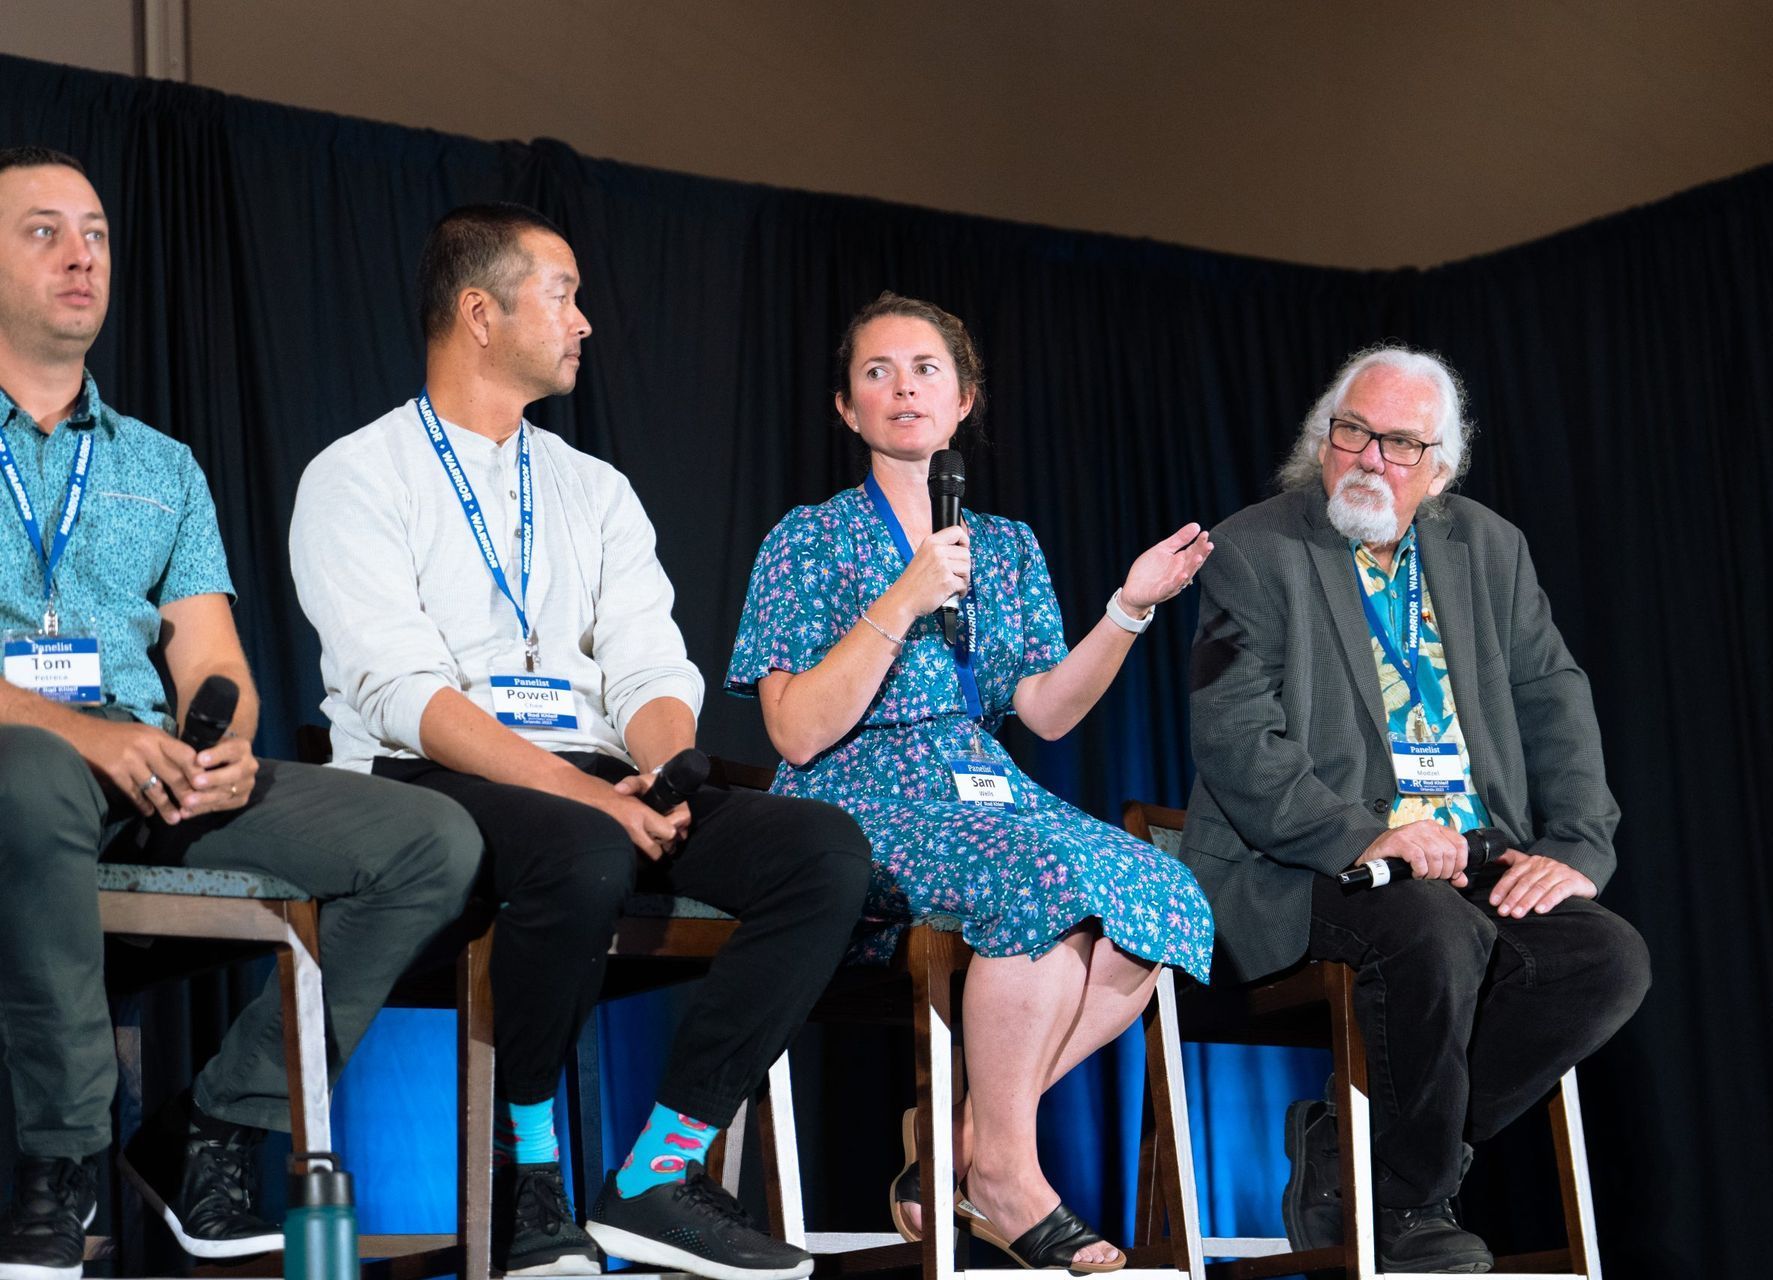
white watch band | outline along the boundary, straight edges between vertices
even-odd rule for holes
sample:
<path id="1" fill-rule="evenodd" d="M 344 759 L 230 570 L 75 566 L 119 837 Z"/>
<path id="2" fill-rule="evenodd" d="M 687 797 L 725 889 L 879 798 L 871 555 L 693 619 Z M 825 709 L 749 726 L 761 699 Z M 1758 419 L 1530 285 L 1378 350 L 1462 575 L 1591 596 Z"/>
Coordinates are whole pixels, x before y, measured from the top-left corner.
<path id="1" fill-rule="evenodd" d="M 1108 601 L 1106 607 L 1106 615 L 1115 625 L 1135 635 L 1143 633 L 1149 626 L 1155 615 L 1155 608 L 1150 609 L 1143 618 L 1134 618 L 1122 608 L 1120 600 L 1121 593 L 1118 587 Z"/>

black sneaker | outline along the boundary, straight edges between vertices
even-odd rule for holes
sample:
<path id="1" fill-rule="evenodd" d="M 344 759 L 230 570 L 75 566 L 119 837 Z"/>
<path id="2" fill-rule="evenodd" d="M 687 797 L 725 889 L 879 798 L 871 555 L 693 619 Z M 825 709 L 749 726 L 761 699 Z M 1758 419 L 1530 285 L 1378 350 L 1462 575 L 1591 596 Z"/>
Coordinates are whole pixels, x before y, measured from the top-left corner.
<path id="1" fill-rule="evenodd" d="M 1292 1169 L 1283 1194 L 1282 1215 L 1289 1244 L 1294 1251 L 1343 1246 L 1344 1238 L 1339 1140 L 1335 1107 L 1322 1100 L 1301 1100 L 1288 1106 L 1285 1121 L 1285 1150 Z"/>
<path id="2" fill-rule="evenodd" d="M 282 1229 L 261 1219 L 253 1209 L 257 1193 L 257 1150 L 264 1131 L 197 1116 L 187 1093 L 164 1105 L 130 1140 L 120 1163 L 122 1170 L 150 1208 L 166 1223 L 183 1249 L 198 1258 L 236 1258 L 283 1249 Z"/>
<path id="3" fill-rule="evenodd" d="M 585 1276 L 601 1274 L 591 1239 L 575 1220 L 566 1199 L 559 1162 L 503 1165 L 494 1170 L 492 1255 L 494 1267 L 510 1275 L 562 1275 Z"/>
<path id="4" fill-rule="evenodd" d="M 20 1156 L 14 1170 L 11 1204 L 0 1223 L 0 1280 L 77 1280 L 82 1275 L 86 1230 L 97 1212 L 97 1155 L 75 1160 L 66 1158 L 38 1159 Z"/>
<path id="5" fill-rule="evenodd" d="M 1495 1259 L 1481 1238 L 1459 1226 L 1447 1199 L 1425 1207 L 1404 1209 L 1379 1208 L 1377 1214 L 1377 1247 L 1380 1272 L 1443 1273 L 1489 1273 Z"/>
<path id="6" fill-rule="evenodd" d="M 629 1199 L 617 1192 L 615 1172 L 610 1172 L 591 1212 L 589 1231 L 603 1251 L 620 1258 L 720 1280 L 791 1280 L 811 1274 L 812 1258 L 806 1251 L 778 1241 L 756 1229 L 738 1202 L 706 1173 L 701 1161 L 689 1162 L 685 1181 L 662 1184 Z"/>

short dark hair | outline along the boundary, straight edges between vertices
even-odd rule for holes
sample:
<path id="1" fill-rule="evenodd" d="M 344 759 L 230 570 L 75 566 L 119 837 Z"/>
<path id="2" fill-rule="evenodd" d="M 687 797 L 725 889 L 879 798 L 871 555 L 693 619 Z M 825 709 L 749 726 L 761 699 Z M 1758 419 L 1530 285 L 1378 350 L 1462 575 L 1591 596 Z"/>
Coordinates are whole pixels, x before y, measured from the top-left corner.
<path id="1" fill-rule="evenodd" d="M 515 203 L 490 203 L 462 206 L 445 215 L 429 233 L 419 263 L 420 320 L 426 342 L 437 340 L 449 332 L 461 290 L 471 287 L 486 289 L 506 312 L 513 307 L 516 289 L 533 268 L 533 259 L 519 244 L 522 231 L 534 229 L 565 238 L 556 226 L 537 210 Z"/>
<path id="2" fill-rule="evenodd" d="M 61 166 L 70 168 L 84 176 L 86 171 L 80 161 L 68 154 L 45 147 L 34 145 L 19 145 L 0 148 L 0 172 L 15 168 L 47 166 Z"/>
<path id="3" fill-rule="evenodd" d="M 847 402 L 851 399 L 850 368 L 859 331 L 871 321 L 888 315 L 925 320 L 938 331 L 954 364 L 961 396 L 972 396 L 971 406 L 957 436 L 957 446 L 964 443 L 985 444 L 983 422 L 986 404 L 983 365 L 973 340 L 965 325 L 959 318 L 931 302 L 897 294 L 889 290 L 881 293 L 851 318 L 836 352 L 833 390 Z"/>

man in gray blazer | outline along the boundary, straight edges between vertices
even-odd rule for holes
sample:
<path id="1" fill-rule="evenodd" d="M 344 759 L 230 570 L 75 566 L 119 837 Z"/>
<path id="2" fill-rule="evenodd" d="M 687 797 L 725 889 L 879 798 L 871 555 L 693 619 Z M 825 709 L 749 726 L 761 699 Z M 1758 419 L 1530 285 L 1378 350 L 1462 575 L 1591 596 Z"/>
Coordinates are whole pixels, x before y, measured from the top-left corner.
<path id="1" fill-rule="evenodd" d="M 1606 785 L 1589 684 L 1559 636 L 1520 531 L 1478 503 L 1446 493 L 1467 465 L 1462 396 L 1452 372 L 1435 357 L 1392 346 L 1354 356 L 1309 413 L 1275 496 L 1215 527 L 1216 554 L 1200 570 L 1201 617 L 1192 660 L 1194 784 L 1183 853 L 1213 905 L 1221 942 L 1220 972 L 1248 980 L 1285 969 L 1305 957 L 1343 961 L 1357 969 L 1356 1016 L 1367 1042 L 1381 1270 L 1488 1271 L 1492 1258 L 1483 1241 L 1457 1224 L 1450 1207 L 1474 1142 L 1493 1135 L 1549 1091 L 1563 1072 L 1606 1042 L 1636 1008 L 1650 980 L 1646 949 L 1636 930 L 1593 900 L 1614 871 L 1618 809 Z M 1323 1101 L 1289 1107 L 1286 1145 L 1294 1167 L 1282 1208 L 1294 1247 L 1314 1248 L 1341 1242 L 1335 1119 Z M 1392 858 L 1410 869 L 1377 891 L 1341 889 L 1336 873 Z M 1468 876 L 1466 831 L 1489 827 L 1505 833 L 1508 851 Z"/>

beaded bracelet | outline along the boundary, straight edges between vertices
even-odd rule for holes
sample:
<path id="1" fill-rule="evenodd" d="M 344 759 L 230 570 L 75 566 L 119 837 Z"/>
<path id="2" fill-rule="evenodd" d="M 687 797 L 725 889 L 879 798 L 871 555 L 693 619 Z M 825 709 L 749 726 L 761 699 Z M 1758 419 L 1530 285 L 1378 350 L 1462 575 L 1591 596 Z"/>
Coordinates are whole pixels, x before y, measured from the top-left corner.
<path id="1" fill-rule="evenodd" d="M 903 648 L 905 642 L 904 637 L 896 636 L 874 621 L 867 613 L 863 612 L 860 616 L 861 620 L 866 623 L 881 636 L 898 648 Z"/>

